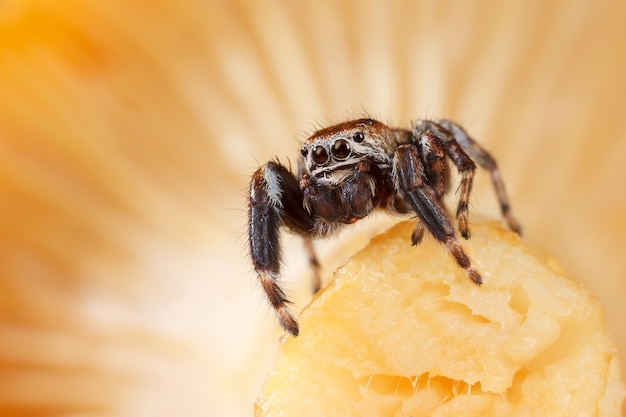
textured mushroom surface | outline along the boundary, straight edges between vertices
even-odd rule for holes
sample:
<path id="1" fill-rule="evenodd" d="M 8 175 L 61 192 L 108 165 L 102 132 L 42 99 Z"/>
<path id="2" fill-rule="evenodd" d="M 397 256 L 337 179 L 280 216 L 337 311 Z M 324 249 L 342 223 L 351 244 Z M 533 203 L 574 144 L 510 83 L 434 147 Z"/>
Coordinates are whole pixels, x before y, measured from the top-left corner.
<path id="1" fill-rule="evenodd" d="M 493 223 L 473 224 L 474 237 L 466 243 L 484 277 L 484 284 L 479 287 L 470 282 L 441 247 L 429 236 L 417 247 L 411 247 L 409 239 L 414 223 L 408 220 L 373 239 L 370 244 L 336 272 L 334 279 L 300 315 L 301 336 L 284 338 L 274 367 L 257 402 L 256 416 L 336 416 L 376 415 L 413 416 L 527 416 L 531 415 L 572 416 L 618 416 L 624 393 L 615 347 L 607 337 L 603 312 L 597 299 L 577 282 L 567 278 L 555 260 L 534 254 L 515 234 Z"/>

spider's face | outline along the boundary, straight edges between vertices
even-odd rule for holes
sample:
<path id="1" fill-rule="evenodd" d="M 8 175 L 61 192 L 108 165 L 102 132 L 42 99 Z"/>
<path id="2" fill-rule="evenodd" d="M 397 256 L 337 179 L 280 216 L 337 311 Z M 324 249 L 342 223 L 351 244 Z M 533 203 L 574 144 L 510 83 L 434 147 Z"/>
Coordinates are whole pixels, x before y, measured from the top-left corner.
<path id="1" fill-rule="evenodd" d="M 301 149 L 305 171 L 314 178 L 326 179 L 335 184 L 342 182 L 356 164 L 365 159 L 369 160 L 375 163 L 380 163 L 387 160 L 387 151 L 385 146 L 385 139 L 382 134 L 387 128 L 382 123 L 369 119 L 361 119 L 329 127 L 317 132 L 306 141 Z"/>

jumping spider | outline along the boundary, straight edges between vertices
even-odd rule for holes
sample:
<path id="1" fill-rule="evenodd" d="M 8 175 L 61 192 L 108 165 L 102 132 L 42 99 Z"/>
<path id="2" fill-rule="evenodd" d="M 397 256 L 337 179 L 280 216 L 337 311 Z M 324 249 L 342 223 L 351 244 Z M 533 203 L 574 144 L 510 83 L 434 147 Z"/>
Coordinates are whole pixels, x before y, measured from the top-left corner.
<path id="1" fill-rule="evenodd" d="M 378 121 L 370 119 L 360 119 L 342 123 L 319 130 L 306 140 L 302 145 L 297 177 L 286 167 L 275 161 L 270 161 L 253 174 L 249 187 L 249 250 L 259 280 L 283 327 L 296 337 L 299 331 L 297 322 L 288 309 L 289 302 L 279 284 L 280 272 L 279 228 L 284 225 L 303 236 L 314 272 L 314 292 L 320 288 L 319 265 L 310 239 L 327 236 L 341 226 L 353 223 L 379 208 L 395 213 L 412 213 L 417 215 L 418 222 L 411 236 L 412 245 L 416 245 L 422 238 L 425 227 L 450 253 L 474 283 L 481 285 L 482 279 L 457 237 L 451 218 L 443 206 L 442 199 L 447 189 L 448 168 L 446 157 L 455 165 L 460 175 L 460 193 L 456 215 L 459 233 L 467 240 L 470 236 L 467 219 L 476 161 L 482 168 L 489 170 L 503 215 L 513 231 L 520 233 L 519 225 L 510 212 L 509 201 L 495 160 L 456 123 L 446 120 L 435 121 L 419 120 L 414 122 L 411 130 L 391 128 Z"/>

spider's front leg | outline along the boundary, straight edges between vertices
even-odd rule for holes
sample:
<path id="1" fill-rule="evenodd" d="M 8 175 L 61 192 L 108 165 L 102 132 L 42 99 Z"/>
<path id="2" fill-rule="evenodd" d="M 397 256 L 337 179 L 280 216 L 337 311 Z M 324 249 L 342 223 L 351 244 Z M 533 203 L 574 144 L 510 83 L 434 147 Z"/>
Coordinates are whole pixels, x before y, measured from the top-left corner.
<path id="1" fill-rule="evenodd" d="M 282 327 L 296 337 L 299 331 L 297 322 L 288 308 L 289 301 L 279 284 L 280 272 L 280 253 L 279 230 L 281 226 L 285 225 L 307 237 L 314 225 L 313 217 L 303 208 L 303 193 L 300 189 L 298 181 L 288 169 L 276 162 L 270 162 L 253 173 L 249 188 L 248 236 L 250 254 L 260 283 L 270 302 L 277 314 Z"/>
<path id="2" fill-rule="evenodd" d="M 420 160 L 418 148 L 412 144 L 401 144 L 394 150 L 393 167 L 395 187 L 417 214 L 421 221 L 435 238 L 444 245 L 453 256 L 460 267 L 464 269 L 469 278 L 478 285 L 482 284 L 481 274 L 475 269 L 457 237 L 451 220 L 433 188 L 424 182 L 422 175 L 425 168 Z"/>
<path id="3" fill-rule="evenodd" d="M 426 132 L 415 132 L 414 130 L 413 135 L 417 133 L 420 135 L 414 138 L 423 162 L 421 168 L 424 174 L 420 180 L 427 181 L 427 184 L 437 200 L 441 201 L 445 192 L 445 152 L 442 144 L 433 134 Z M 422 241 L 424 230 L 424 225 L 418 222 L 412 234 L 412 244 L 415 245 Z"/>
<path id="4" fill-rule="evenodd" d="M 460 187 L 459 200 L 456 213 L 458 228 L 461 234 L 465 239 L 469 239 L 470 235 L 468 220 L 468 216 L 469 202 L 473 185 L 476 166 L 473 160 L 465 153 L 463 148 L 457 142 L 453 133 L 448 131 L 441 125 L 432 121 L 426 120 L 420 120 L 415 123 L 413 131 L 414 135 L 421 133 L 420 143 L 427 141 L 429 149 L 437 145 L 445 157 L 446 154 L 456 167 L 461 177 L 460 182 Z"/>

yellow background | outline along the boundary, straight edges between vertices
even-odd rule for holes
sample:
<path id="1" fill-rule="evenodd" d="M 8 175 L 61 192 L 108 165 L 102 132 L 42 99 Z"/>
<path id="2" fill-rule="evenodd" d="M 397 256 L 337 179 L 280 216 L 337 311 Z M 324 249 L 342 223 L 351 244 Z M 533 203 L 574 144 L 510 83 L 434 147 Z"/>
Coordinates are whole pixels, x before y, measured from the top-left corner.
<path id="1" fill-rule="evenodd" d="M 447 117 L 462 123 L 497 158 L 528 243 L 551 253 L 598 297 L 606 308 L 608 329 L 621 350 L 622 373 L 626 375 L 626 256 L 623 243 L 626 232 L 626 24 L 626 3 L 614 1 L 394 1 L 187 1 L 11 0 L 0 2 L 0 415 L 84 415 L 155 416 L 249 416 L 264 374 L 269 370 L 280 331 L 255 281 L 246 253 L 246 186 L 249 175 L 269 158 L 296 161 L 299 141 L 319 126 L 366 113 L 395 126 L 408 126 L 412 118 Z M 379 215 L 319 246 L 325 275 L 366 242 L 368 236 L 395 221 Z M 307 301 L 310 276 L 299 240 L 285 235 L 285 280 L 300 309 Z M 487 175 L 479 172 L 470 216 L 499 216 Z"/>

